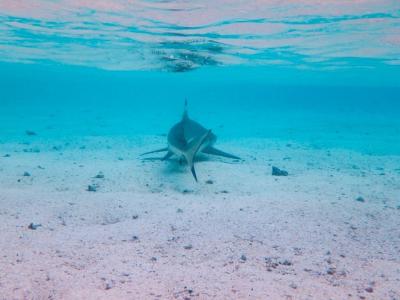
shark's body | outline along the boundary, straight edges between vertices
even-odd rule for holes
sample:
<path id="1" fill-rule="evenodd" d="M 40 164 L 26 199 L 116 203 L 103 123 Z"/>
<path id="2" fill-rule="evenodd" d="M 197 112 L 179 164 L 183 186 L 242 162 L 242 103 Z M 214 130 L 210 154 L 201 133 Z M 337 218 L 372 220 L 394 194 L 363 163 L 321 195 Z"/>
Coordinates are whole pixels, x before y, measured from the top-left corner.
<path id="1" fill-rule="evenodd" d="M 175 155 L 181 158 L 184 157 L 186 160 L 196 181 L 197 181 L 197 177 L 194 166 L 194 160 L 196 155 L 201 152 L 204 153 L 221 156 L 234 159 L 240 159 L 239 157 L 222 151 L 215 148 L 214 145 L 217 139 L 216 135 L 198 123 L 189 118 L 187 110 L 187 104 L 185 101 L 185 108 L 183 116 L 180 122 L 174 125 L 170 130 L 167 137 L 168 143 L 168 147 L 144 153 L 143 155 L 159 152 L 167 152 L 165 156 L 161 160 L 165 160 Z"/>

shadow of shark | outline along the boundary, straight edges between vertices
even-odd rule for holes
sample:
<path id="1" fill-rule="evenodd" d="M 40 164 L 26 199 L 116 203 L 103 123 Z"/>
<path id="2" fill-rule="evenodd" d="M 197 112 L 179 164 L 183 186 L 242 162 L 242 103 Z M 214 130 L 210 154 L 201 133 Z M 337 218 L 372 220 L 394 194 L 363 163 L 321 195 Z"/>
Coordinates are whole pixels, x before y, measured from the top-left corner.
<path id="1" fill-rule="evenodd" d="M 199 153 L 203 153 L 220 156 L 233 159 L 240 159 L 239 157 L 220 150 L 214 147 L 217 137 L 212 131 L 205 128 L 198 123 L 190 119 L 188 115 L 187 105 L 187 101 L 185 101 L 185 109 L 181 121 L 173 126 L 170 130 L 167 137 L 168 146 L 164 148 L 144 153 L 140 156 L 161 152 L 167 152 L 165 156 L 159 159 L 164 160 L 170 159 L 173 155 L 177 155 L 180 159 L 182 158 L 186 159 L 195 180 L 197 181 L 197 177 L 194 165 L 195 156 Z"/>

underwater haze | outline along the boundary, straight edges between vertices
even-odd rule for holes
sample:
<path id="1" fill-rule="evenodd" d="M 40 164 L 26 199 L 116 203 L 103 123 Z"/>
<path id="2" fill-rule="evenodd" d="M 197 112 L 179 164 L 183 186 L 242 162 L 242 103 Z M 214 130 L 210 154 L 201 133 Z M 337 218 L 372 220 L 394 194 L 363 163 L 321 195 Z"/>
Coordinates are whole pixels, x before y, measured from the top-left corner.
<path id="1" fill-rule="evenodd" d="M 73 135 L 125 135 L 166 133 L 169 127 L 182 113 L 184 99 L 188 99 L 191 112 L 225 137 L 252 137 L 257 136 L 298 140 L 318 146 L 343 147 L 369 152 L 400 153 L 400 143 L 396 142 L 399 134 L 400 40 L 400 4 L 396 1 L 240 1 L 207 3 L 202 1 L 37 1 L 33 4 L 27 1 L 1 1 L 0 6 L 0 55 L 2 139 L 22 135 L 27 128 L 40 131 L 42 137 Z M 54 125 L 53 130 L 45 130 L 49 125 Z M 235 125 L 239 117 L 241 126 Z"/>
<path id="2" fill-rule="evenodd" d="M 0 277 L 0 299 L 396 299 L 400 299 L 400 42 L 400 0 L 260 0 L 240 1 L 36 0 L 0 0 L 0 226 L 3 236 L 1 240 Z M 188 104 L 188 116 L 218 136 L 216 147 L 242 158 L 234 159 L 200 153 L 195 160 L 198 182 L 194 180 L 188 167 L 178 156 L 161 162 L 162 152 L 143 158 L 142 153 L 166 147 L 170 128 L 182 119 L 185 100 Z"/>

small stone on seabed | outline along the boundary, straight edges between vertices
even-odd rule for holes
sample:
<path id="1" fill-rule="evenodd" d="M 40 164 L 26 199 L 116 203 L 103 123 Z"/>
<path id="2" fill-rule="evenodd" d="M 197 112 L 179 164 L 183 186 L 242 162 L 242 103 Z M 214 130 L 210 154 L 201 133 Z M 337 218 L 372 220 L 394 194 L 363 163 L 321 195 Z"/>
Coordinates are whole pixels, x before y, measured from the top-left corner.
<path id="1" fill-rule="evenodd" d="M 104 174 L 101 172 L 99 172 L 94 178 L 100 179 L 104 179 Z"/>
<path id="2" fill-rule="evenodd" d="M 356 198 L 356 201 L 361 202 L 365 202 L 365 199 L 362 197 L 360 196 Z"/>
<path id="3" fill-rule="evenodd" d="M 32 175 L 28 172 L 25 172 L 24 171 L 23 176 L 28 177 Z"/>
<path id="4" fill-rule="evenodd" d="M 240 258 L 242 262 L 243 260 L 243 262 L 247 261 L 247 258 L 243 253 Z"/>
<path id="5" fill-rule="evenodd" d="M 275 176 L 288 176 L 288 172 L 284 170 L 282 170 L 274 166 L 272 168 L 272 175 Z"/>
<path id="6" fill-rule="evenodd" d="M 212 179 L 211 181 L 210 179 L 206 181 L 206 184 L 213 184 L 214 183 Z"/>
<path id="7" fill-rule="evenodd" d="M 190 250 L 194 247 L 190 244 L 183 247 L 185 248 L 183 249 Z"/>
<path id="8" fill-rule="evenodd" d="M 327 273 L 327 274 L 332 275 L 334 275 L 336 272 L 336 268 L 330 267 L 332 268 L 328 268 Z"/>
<path id="9" fill-rule="evenodd" d="M 111 283 L 107 283 L 105 287 L 106 290 L 108 290 L 112 288 L 113 288 L 113 284 Z"/>
<path id="10" fill-rule="evenodd" d="M 97 186 L 95 185 L 88 185 L 87 191 L 92 192 L 96 192 L 97 190 Z"/>
<path id="11" fill-rule="evenodd" d="M 373 288 L 372 287 L 368 287 L 364 290 L 369 293 L 373 293 Z"/>
<path id="12" fill-rule="evenodd" d="M 284 260 L 279 262 L 279 264 L 287 266 L 291 266 L 292 264 L 292 262 L 286 259 Z"/>
<path id="13" fill-rule="evenodd" d="M 30 223 L 28 227 L 28 228 L 32 230 L 36 230 L 37 228 L 42 226 L 43 225 L 39 224 Z"/>

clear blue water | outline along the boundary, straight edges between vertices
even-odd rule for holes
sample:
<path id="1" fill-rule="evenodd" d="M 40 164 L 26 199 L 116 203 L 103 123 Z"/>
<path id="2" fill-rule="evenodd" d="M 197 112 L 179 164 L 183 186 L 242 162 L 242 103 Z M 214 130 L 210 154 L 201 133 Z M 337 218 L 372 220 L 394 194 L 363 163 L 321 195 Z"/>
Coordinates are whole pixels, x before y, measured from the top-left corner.
<path id="1" fill-rule="evenodd" d="M 292 141 L 319 148 L 342 148 L 370 154 L 400 154 L 400 5 L 398 1 L 317 2 L 267 1 L 262 3 L 233 1 L 220 10 L 213 3 L 176 1 L 112 1 L 91 3 L 86 1 L 28 2 L 3 1 L 0 5 L 0 142 L 23 141 L 26 130 L 35 130 L 42 139 L 60 139 L 87 136 L 123 136 L 128 138 L 136 135 L 163 134 L 181 117 L 184 99 L 188 98 L 191 116 L 216 132 L 221 139 L 264 138 Z"/>

